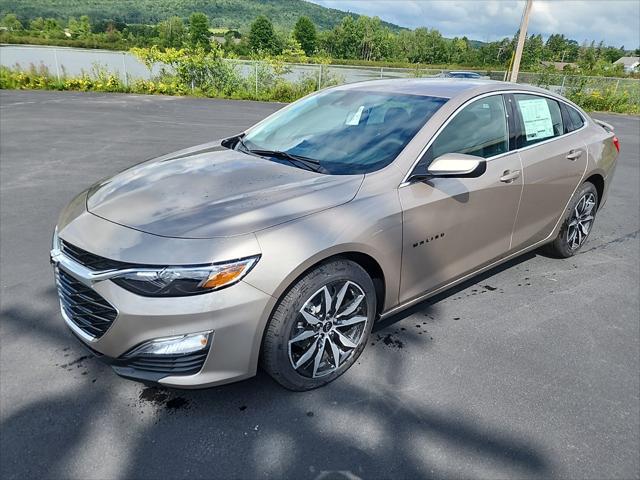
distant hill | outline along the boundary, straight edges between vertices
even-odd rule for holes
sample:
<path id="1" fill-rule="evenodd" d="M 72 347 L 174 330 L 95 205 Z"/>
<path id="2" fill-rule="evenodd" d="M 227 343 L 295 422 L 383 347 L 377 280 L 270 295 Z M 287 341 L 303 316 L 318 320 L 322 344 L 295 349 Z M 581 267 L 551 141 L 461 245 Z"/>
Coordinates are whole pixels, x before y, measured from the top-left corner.
<path id="1" fill-rule="evenodd" d="M 300 16 L 306 15 L 321 29 L 330 29 L 339 23 L 346 14 L 356 18 L 360 15 L 321 6 L 301 0 L 0 0 L 0 16 L 13 12 L 22 20 L 30 20 L 37 17 L 51 17 L 65 20 L 71 16 L 88 15 L 92 21 L 105 20 L 116 20 L 128 23 L 153 24 L 175 15 L 185 18 L 194 12 L 203 12 L 208 15 L 213 27 L 241 28 L 246 27 L 259 15 L 266 15 L 278 27 L 291 29 Z M 394 31 L 403 30 L 400 26 L 386 22 L 382 23 Z"/>

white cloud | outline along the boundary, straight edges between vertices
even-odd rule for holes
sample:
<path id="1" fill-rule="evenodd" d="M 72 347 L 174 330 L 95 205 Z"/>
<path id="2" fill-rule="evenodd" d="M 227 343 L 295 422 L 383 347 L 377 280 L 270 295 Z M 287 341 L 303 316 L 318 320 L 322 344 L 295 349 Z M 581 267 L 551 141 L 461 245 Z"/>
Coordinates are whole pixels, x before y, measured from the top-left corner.
<path id="1" fill-rule="evenodd" d="M 435 28 L 448 37 L 465 35 L 471 39 L 490 41 L 513 35 L 518 28 L 524 6 L 524 0 L 326 0 L 308 0 L 324 6 L 371 16 L 378 16 L 382 19 L 409 28 L 424 27 Z M 640 47 L 640 0 L 534 0 L 529 26 L 528 33 L 539 33 L 546 37 L 553 33 L 560 33 L 581 43 L 586 40 L 604 41 L 607 45 L 622 46 L 631 49 Z"/>

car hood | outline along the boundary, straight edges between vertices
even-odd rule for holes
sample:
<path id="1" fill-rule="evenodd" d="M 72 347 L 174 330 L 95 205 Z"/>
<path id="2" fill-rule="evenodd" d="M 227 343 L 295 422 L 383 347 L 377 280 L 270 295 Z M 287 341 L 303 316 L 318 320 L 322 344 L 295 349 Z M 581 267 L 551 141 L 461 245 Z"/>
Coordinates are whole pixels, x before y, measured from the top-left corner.
<path id="1" fill-rule="evenodd" d="M 88 191 L 87 210 L 93 214 L 115 223 L 155 235 L 185 238 L 208 238 L 240 235 L 253 232 L 348 202 L 354 198 L 365 175 L 350 175 L 346 176 L 326 175 L 298 168 L 224 148 L 214 143 L 157 158 L 133 167 L 95 185 Z"/>

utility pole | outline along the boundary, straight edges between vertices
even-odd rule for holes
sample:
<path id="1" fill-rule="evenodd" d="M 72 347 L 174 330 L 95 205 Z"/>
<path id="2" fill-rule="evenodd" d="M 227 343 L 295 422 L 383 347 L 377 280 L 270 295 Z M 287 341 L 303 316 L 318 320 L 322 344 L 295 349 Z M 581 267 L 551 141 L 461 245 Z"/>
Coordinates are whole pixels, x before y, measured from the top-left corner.
<path id="1" fill-rule="evenodd" d="M 516 50 L 513 65 L 513 67 L 510 79 L 511 82 L 517 82 L 517 80 L 520 64 L 522 54 L 526 37 L 527 28 L 529 19 L 529 15 L 532 7 L 533 0 L 526 0 L 525 8 L 520 27 L 519 36 Z"/>

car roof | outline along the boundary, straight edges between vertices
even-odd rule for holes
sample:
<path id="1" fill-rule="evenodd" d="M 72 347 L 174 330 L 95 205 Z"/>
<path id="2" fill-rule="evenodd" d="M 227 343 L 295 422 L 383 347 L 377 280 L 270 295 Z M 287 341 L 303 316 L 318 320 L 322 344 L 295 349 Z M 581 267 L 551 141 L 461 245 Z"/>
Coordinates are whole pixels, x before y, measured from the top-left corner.
<path id="1" fill-rule="evenodd" d="M 508 88 L 512 87 L 516 84 L 479 79 L 432 78 L 411 78 L 409 79 L 391 79 L 366 81 L 344 85 L 338 88 L 342 89 L 357 90 L 363 90 L 379 92 L 388 92 L 447 98 L 453 98 L 468 90 L 474 90 L 483 87 L 488 87 L 487 91 L 492 91 L 497 84 L 501 84 Z"/>
<path id="2" fill-rule="evenodd" d="M 441 78 L 429 77 L 431 78 L 387 79 L 366 81 L 343 85 L 334 88 L 340 89 L 395 93 L 437 97 L 450 99 L 473 93 L 474 95 L 503 90 L 521 90 L 540 93 L 556 97 L 552 92 L 538 88 L 515 83 L 473 78 Z"/>

